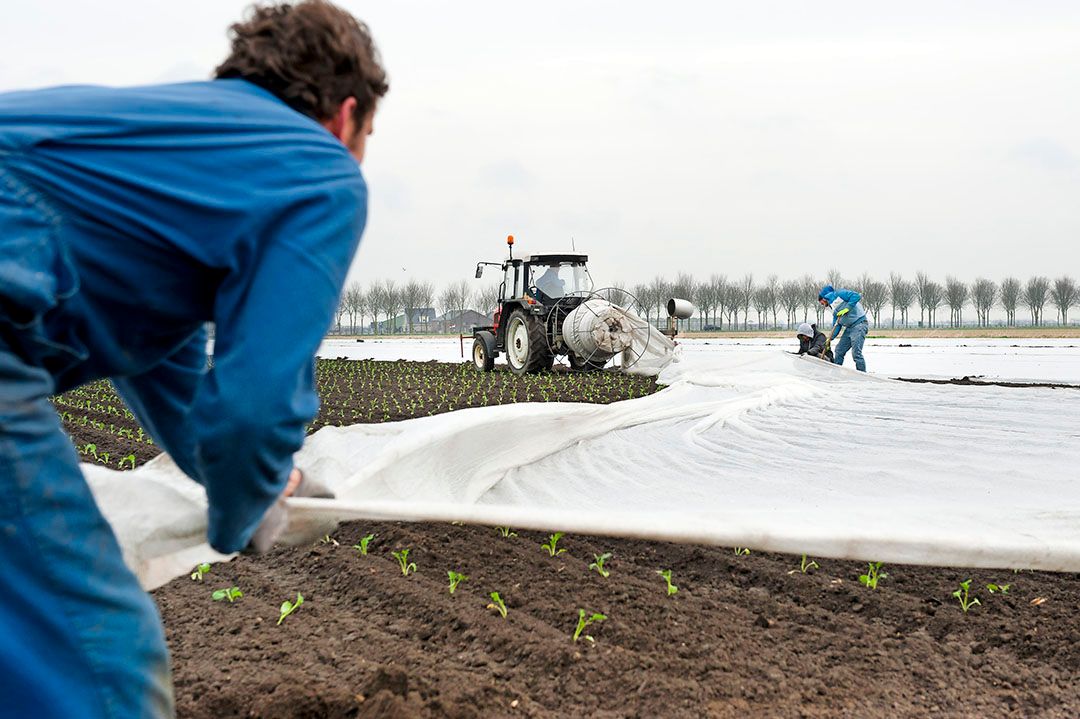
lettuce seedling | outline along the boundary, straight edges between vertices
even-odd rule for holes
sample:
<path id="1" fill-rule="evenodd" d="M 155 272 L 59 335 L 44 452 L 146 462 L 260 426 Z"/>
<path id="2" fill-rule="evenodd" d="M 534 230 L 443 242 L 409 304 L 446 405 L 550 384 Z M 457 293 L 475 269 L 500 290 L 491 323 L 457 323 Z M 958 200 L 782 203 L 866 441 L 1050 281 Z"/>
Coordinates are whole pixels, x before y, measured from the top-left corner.
<path id="1" fill-rule="evenodd" d="M 554 557 L 568 551 L 564 548 L 557 548 L 558 541 L 564 536 L 565 532 L 557 532 L 549 536 L 548 542 L 542 544 L 541 546 L 548 552 L 550 556 Z"/>
<path id="2" fill-rule="evenodd" d="M 191 580 L 202 581 L 205 574 L 209 573 L 211 566 L 209 563 L 201 563 L 195 568 L 194 572 L 190 575 Z"/>
<path id="3" fill-rule="evenodd" d="M 417 565 L 412 562 L 408 562 L 407 559 L 410 549 L 403 549 L 399 551 L 392 552 L 392 554 L 397 560 L 404 576 L 408 576 L 412 572 L 417 572 Z"/>
<path id="4" fill-rule="evenodd" d="M 227 599 L 231 603 L 243 596 L 241 591 L 236 586 L 228 588 L 222 588 L 217 590 L 212 593 L 212 599 L 215 601 L 221 601 Z"/>
<path id="5" fill-rule="evenodd" d="M 736 556 L 746 556 L 751 554 L 751 550 L 749 548 L 739 547 L 734 547 L 734 552 Z"/>
<path id="6" fill-rule="evenodd" d="M 374 534 L 370 534 L 358 540 L 360 542 L 352 547 L 359 551 L 362 556 L 366 556 L 368 553 L 368 548 L 369 544 L 373 539 L 375 535 Z"/>
<path id="7" fill-rule="evenodd" d="M 497 610 L 504 619 L 507 617 L 507 609 L 505 604 L 498 592 L 491 592 L 489 596 L 492 600 L 492 603 L 488 605 L 488 608 L 493 608 Z"/>
<path id="8" fill-rule="evenodd" d="M 1007 594 L 1011 584 L 998 585 L 998 584 L 991 583 L 986 585 L 987 590 L 992 594 L 997 593 L 1003 594 Z"/>
<path id="9" fill-rule="evenodd" d="M 594 613 L 588 618 L 586 618 L 584 609 L 579 609 L 579 617 L 576 629 L 573 634 L 573 641 L 577 642 L 582 636 L 587 640 L 591 642 L 595 641 L 591 635 L 582 635 L 583 630 L 589 625 L 595 622 L 605 621 L 607 619 L 606 615 L 599 613 Z"/>
<path id="10" fill-rule="evenodd" d="M 882 562 L 872 562 L 868 564 L 867 573 L 859 576 L 859 581 L 869 589 L 876 590 L 879 580 L 887 578 L 888 574 L 881 571 Z"/>
<path id="11" fill-rule="evenodd" d="M 452 571 L 448 571 L 449 585 L 449 593 L 453 594 L 460 583 L 467 580 L 467 576 L 451 570 Z"/>
<path id="12" fill-rule="evenodd" d="M 788 572 L 789 575 L 798 572 L 805 574 L 809 572 L 812 569 L 819 569 L 819 566 L 817 562 L 811 559 L 808 562 L 808 555 L 804 554 L 803 553 L 800 565 L 797 569 L 792 570 Z"/>
<path id="13" fill-rule="evenodd" d="M 283 602 L 280 608 L 280 616 L 277 625 L 281 625 L 285 618 L 296 611 L 304 602 L 303 596 L 298 592 L 296 601 L 294 603 L 287 600 Z"/>
<path id="14" fill-rule="evenodd" d="M 664 578 L 667 586 L 667 595 L 670 596 L 678 592 L 678 587 L 671 582 L 671 569 L 663 569 L 661 570 L 657 570 L 657 573 Z"/>
<path id="15" fill-rule="evenodd" d="M 971 578 L 961 583 L 959 588 L 951 595 L 957 598 L 964 613 L 966 614 L 972 606 L 980 605 L 981 603 L 977 597 L 969 597 Z"/>
<path id="16" fill-rule="evenodd" d="M 610 575 L 610 572 L 604 568 L 605 562 L 612 557 L 612 553 L 608 552 L 598 555 L 594 555 L 595 562 L 589 564 L 588 568 L 594 570 L 603 577 L 606 578 Z"/>
<path id="17" fill-rule="evenodd" d="M 326 545 L 331 544 L 335 546 L 340 546 L 338 541 L 330 536 L 329 534 L 325 534 L 322 538 L 319 539 L 319 544 Z"/>
<path id="18" fill-rule="evenodd" d="M 518 536 L 516 532 L 513 532 L 509 526 L 496 526 L 495 529 L 503 538 L 514 537 Z"/>

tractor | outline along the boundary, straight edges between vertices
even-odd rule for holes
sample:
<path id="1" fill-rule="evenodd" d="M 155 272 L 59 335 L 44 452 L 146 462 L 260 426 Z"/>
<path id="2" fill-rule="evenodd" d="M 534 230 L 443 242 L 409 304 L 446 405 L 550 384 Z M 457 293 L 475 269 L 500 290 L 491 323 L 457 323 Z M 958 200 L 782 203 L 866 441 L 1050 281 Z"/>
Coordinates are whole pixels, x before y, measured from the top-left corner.
<path id="1" fill-rule="evenodd" d="M 474 327 L 472 357 L 475 367 L 482 371 L 491 371 L 500 353 L 505 353 L 510 369 L 517 374 L 534 373 L 551 369 L 556 356 L 567 356 L 572 370 L 593 371 L 604 368 L 609 356 L 580 356 L 569 347 L 563 338 L 563 323 L 568 314 L 588 300 L 593 290 L 593 283 L 586 266 L 587 255 L 574 252 L 536 254 L 518 258 L 513 257 L 513 235 L 506 238 L 510 256 L 503 262 L 478 262 L 475 277 L 481 279 L 485 265 L 499 267 L 503 273 L 493 325 Z"/>

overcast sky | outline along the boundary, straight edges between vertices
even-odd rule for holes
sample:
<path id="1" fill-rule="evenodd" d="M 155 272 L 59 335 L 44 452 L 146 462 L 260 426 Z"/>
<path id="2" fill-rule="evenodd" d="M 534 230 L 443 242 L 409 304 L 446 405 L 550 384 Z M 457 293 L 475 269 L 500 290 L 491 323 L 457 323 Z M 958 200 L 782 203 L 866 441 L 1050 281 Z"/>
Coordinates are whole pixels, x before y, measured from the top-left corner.
<path id="1" fill-rule="evenodd" d="M 352 275 L 357 281 L 414 276 L 439 283 L 471 276 L 475 260 L 503 258 L 507 233 L 516 235 L 520 252 L 570 248 L 590 252 L 592 273 L 600 283 L 640 281 L 658 273 L 818 275 L 835 266 L 846 276 L 925 270 L 938 277 L 1080 273 L 1080 3 L 1069 0 L 874 3 L 785 1 L 668 3 L 615 1 L 522 3 L 381 1 L 341 3 L 370 25 L 390 74 L 391 91 L 380 109 L 364 169 L 372 192 L 369 224 Z M 222 0 L 178 2 L 12 2 L 0 27 L 0 90 L 68 83 L 126 85 L 206 78 L 228 49 L 224 32 L 247 4 Z"/>

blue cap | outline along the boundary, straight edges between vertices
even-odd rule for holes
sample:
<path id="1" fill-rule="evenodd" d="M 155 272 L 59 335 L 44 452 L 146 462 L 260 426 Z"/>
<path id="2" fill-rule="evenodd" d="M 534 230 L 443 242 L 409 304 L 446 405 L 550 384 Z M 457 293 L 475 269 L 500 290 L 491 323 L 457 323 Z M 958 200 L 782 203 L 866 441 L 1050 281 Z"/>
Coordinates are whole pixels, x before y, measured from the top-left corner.
<path id="1" fill-rule="evenodd" d="M 826 299 L 827 295 L 834 294 L 834 289 L 832 285 L 824 285 L 819 294 L 819 299 Z"/>

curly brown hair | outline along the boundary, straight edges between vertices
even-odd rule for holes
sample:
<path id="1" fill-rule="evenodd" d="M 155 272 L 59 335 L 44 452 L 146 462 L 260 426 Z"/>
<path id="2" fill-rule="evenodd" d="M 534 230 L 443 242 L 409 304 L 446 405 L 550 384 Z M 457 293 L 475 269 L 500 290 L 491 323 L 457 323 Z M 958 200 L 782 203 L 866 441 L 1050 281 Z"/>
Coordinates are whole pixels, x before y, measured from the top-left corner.
<path id="1" fill-rule="evenodd" d="M 351 96 L 357 99 L 356 120 L 361 121 L 389 89 L 385 72 L 367 26 L 347 12 L 324 0 L 304 0 L 296 4 L 254 5 L 249 8 L 247 19 L 230 26 L 231 54 L 215 71 L 216 78 L 242 78 L 271 92 L 292 108 L 319 121 L 330 120 L 345 99 Z"/>

